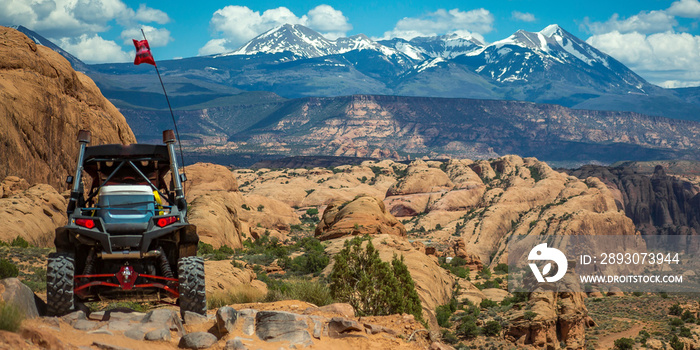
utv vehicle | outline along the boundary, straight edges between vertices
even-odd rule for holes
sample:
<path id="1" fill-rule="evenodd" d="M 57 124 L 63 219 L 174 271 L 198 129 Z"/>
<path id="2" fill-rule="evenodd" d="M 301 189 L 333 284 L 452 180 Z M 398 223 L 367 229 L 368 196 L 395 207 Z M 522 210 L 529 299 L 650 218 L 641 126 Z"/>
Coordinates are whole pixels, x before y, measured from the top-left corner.
<path id="1" fill-rule="evenodd" d="M 199 240 L 195 227 L 186 221 L 187 207 L 182 185 L 186 179 L 179 171 L 174 148 L 175 137 L 172 130 L 166 130 L 163 134 L 164 145 L 136 144 L 127 145 L 113 144 L 88 147 L 90 132 L 82 130 L 79 134 L 80 149 L 75 177 L 69 176 L 67 182 L 73 185 L 67 210 L 69 224 L 56 229 L 55 243 L 56 253 L 50 254 L 47 267 L 47 311 L 52 315 L 63 315 L 73 311 L 77 301 L 122 300 L 156 301 L 179 304 L 182 315 L 187 311 L 206 314 L 205 282 L 203 260 L 195 256 Z M 84 187 L 89 184 L 89 190 L 85 192 Z"/>

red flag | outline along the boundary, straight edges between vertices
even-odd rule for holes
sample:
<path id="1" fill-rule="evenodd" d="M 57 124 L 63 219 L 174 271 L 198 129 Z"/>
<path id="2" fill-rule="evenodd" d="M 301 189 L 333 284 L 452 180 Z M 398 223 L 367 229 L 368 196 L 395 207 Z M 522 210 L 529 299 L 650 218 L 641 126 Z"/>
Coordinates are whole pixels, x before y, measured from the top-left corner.
<path id="1" fill-rule="evenodd" d="M 151 53 L 149 44 L 148 44 L 147 40 L 143 40 L 139 41 L 132 39 L 136 49 L 136 56 L 134 62 L 135 65 L 138 65 L 142 63 L 147 63 L 156 66 L 155 61 Z"/>

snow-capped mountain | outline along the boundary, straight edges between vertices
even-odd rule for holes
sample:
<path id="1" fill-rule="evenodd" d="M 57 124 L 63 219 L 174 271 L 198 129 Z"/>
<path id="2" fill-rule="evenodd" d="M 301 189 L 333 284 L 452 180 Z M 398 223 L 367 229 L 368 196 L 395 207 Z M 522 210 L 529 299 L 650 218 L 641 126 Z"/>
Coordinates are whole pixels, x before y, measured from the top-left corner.
<path id="1" fill-rule="evenodd" d="M 415 60 L 426 60 L 432 58 L 437 58 L 450 59 L 455 57 L 473 52 L 486 46 L 481 41 L 471 36 L 464 36 L 457 34 L 450 34 L 433 37 L 418 37 L 408 40 L 397 38 L 388 40 L 378 41 L 382 44 L 396 49 L 404 53 Z"/>
<path id="2" fill-rule="evenodd" d="M 645 94 L 653 87 L 641 77 L 613 58 L 572 35 L 557 25 L 551 25 L 538 32 L 518 31 L 507 38 L 490 44 L 461 56 L 455 57 L 454 62 L 466 65 L 482 76 L 503 86 L 511 85 L 509 96 L 516 98 L 532 99 L 538 98 L 557 103 L 566 95 L 579 95 L 586 96 L 604 93 Z M 549 86 L 548 90 L 543 94 L 542 86 Z"/>
<path id="3" fill-rule="evenodd" d="M 398 57 L 405 56 L 401 51 L 382 45 L 372 40 L 363 34 L 333 40 L 329 40 L 313 30 L 302 25 L 294 25 L 286 24 L 270 30 L 256 37 L 235 51 L 217 56 L 241 55 L 272 54 L 286 52 L 292 53 L 296 59 L 305 59 L 342 54 L 352 51 L 358 51 L 369 50 L 378 52 L 383 55 L 389 57 L 393 56 Z"/>

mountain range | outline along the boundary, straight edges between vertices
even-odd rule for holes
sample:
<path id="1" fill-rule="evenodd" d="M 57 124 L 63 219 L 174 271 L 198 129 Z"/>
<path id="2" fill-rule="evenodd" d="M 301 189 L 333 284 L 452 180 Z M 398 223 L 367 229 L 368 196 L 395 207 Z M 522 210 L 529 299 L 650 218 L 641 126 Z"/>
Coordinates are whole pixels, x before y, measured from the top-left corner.
<path id="1" fill-rule="evenodd" d="M 508 152 L 560 159 L 572 154 L 583 160 L 614 161 L 631 154 L 636 159 L 679 156 L 693 158 L 696 123 L 688 123 L 690 141 L 683 143 L 675 131 L 681 124 L 673 118 L 700 122 L 700 88 L 664 89 L 649 83 L 614 58 L 594 48 L 557 25 L 551 25 L 538 32 L 519 31 L 505 39 L 487 44 L 475 38 L 456 34 L 412 39 L 373 40 L 362 34 L 330 41 L 318 33 L 302 25 L 283 25 L 263 33 L 233 52 L 174 60 L 159 61 L 158 65 L 185 138 L 191 144 L 221 144 L 231 141 L 259 143 L 263 140 L 288 146 L 252 147 L 253 153 L 263 150 L 291 154 L 307 154 L 310 143 L 296 143 L 275 131 L 285 130 L 303 139 L 320 126 L 309 121 L 326 123 L 340 116 L 351 117 L 353 110 L 347 96 L 384 101 L 386 95 L 401 96 L 400 121 L 429 126 L 436 113 L 435 102 L 442 101 L 458 110 L 438 112 L 462 128 L 475 126 L 473 118 L 478 115 L 503 125 L 484 123 L 478 127 L 500 129 L 513 127 L 525 136 L 509 140 L 498 140 L 498 133 L 490 133 L 485 144 L 463 135 L 426 144 L 424 148 L 413 148 L 401 143 L 373 142 L 380 155 L 408 149 L 418 154 L 455 154 L 479 156 L 502 154 Z M 151 66 L 126 63 L 86 65 L 73 57 L 70 62 L 93 79 L 106 97 L 120 109 L 141 141 L 157 139 L 160 129 L 172 127 L 159 81 Z M 513 105 L 536 120 L 542 119 L 553 138 L 564 137 L 566 142 L 576 142 L 578 136 L 585 142 L 573 148 L 541 150 L 532 142 L 520 149 L 514 139 L 530 140 L 542 124 L 528 124 L 536 129 L 523 129 L 519 116 L 504 119 L 496 113 L 512 114 Z M 547 113 L 553 110 L 563 111 L 567 115 L 586 116 L 566 125 L 572 130 L 589 130 L 589 116 L 601 116 L 610 123 L 608 136 L 600 138 L 579 135 L 571 139 L 558 134 L 562 129 L 555 125 L 558 116 Z M 609 145 L 617 142 L 643 148 L 638 152 L 586 150 L 585 143 Z M 642 140 L 651 137 L 623 120 L 635 120 L 664 132 L 655 136 L 667 142 L 651 143 Z M 319 154 L 369 156 L 375 151 L 347 152 L 332 148 L 319 148 Z M 630 113 L 575 112 L 579 109 L 639 112 L 653 117 Z M 466 142 L 458 151 L 445 146 L 449 141 Z M 513 104 L 503 100 L 529 101 L 545 105 Z M 43 44 L 47 40 L 30 31 L 28 36 Z M 556 109 L 550 103 L 574 109 Z M 302 116 L 317 112 L 315 119 Z M 538 135 L 536 143 L 548 141 Z M 437 129 L 449 131 L 449 127 L 443 125 Z"/>

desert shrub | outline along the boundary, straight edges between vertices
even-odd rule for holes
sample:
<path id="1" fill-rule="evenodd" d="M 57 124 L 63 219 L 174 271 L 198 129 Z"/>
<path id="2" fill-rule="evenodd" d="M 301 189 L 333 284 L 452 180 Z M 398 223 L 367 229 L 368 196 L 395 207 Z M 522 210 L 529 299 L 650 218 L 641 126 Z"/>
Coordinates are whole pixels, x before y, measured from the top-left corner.
<path id="1" fill-rule="evenodd" d="M 147 312 L 149 308 L 147 303 L 142 303 L 131 301 L 122 301 L 118 302 L 114 302 L 110 303 L 105 307 L 102 310 L 106 311 L 116 309 L 121 309 L 121 308 L 133 310 L 137 312 Z"/>
<path id="2" fill-rule="evenodd" d="M 679 340 L 678 336 L 674 334 L 671 339 L 669 343 L 669 344 L 673 350 L 684 350 L 685 348 L 685 344 Z"/>
<path id="3" fill-rule="evenodd" d="M 690 329 L 687 327 L 682 326 L 680 329 L 679 336 L 683 337 L 687 337 L 688 338 L 692 337 L 692 335 Z"/>
<path id="4" fill-rule="evenodd" d="M 669 315 L 681 316 L 683 312 L 683 310 L 679 303 L 676 303 L 669 308 Z"/>
<path id="5" fill-rule="evenodd" d="M 497 321 L 494 320 L 486 322 L 486 323 L 483 328 L 483 333 L 488 336 L 495 336 L 499 334 L 502 328 L 500 323 Z"/>
<path id="6" fill-rule="evenodd" d="M 319 210 L 316 208 L 309 208 L 311 209 L 307 209 L 306 214 L 309 216 L 314 216 L 319 214 Z"/>
<path id="7" fill-rule="evenodd" d="M 500 263 L 494 268 L 494 272 L 502 274 L 507 274 L 508 272 L 508 265 L 505 263 Z"/>
<path id="8" fill-rule="evenodd" d="M 634 339 L 639 343 L 644 345 L 650 337 L 652 335 L 645 330 L 640 330 L 637 337 Z"/>
<path id="9" fill-rule="evenodd" d="M 319 281 L 299 280 L 292 281 L 280 281 L 276 284 L 268 284 L 269 290 L 267 295 L 264 301 L 271 302 L 281 300 L 299 300 L 311 303 L 321 307 L 335 302 L 328 285 Z"/>
<path id="10" fill-rule="evenodd" d="M 460 325 L 456 329 L 457 333 L 462 336 L 468 338 L 474 338 L 481 334 L 482 329 L 476 325 L 476 317 L 472 316 L 470 313 L 462 317 Z"/>
<path id="11" fill-rule="evenodd" d="M 438 324 L 442 327 L 446 327 L 447 328 L 451 327 L 450 318 L 457 309 L 457 302 L 455 298 L 452 298 L 450 303 L 436 307 L 436 316 Z"/>
<path id="12" fill-rule="evenodd" d="M 200 241 L 198 244 L 198 252 L 197 250 L 198 255 L 213 254 L 214 250 L 213 246 L 211 244 L 205 243 Z"/>
<path id="13" fill-rule="evenodd" d="M 659 295 L 661 298 L 666 299 L 668 298 L 668 293 L 666 292 L 660 292 Z"/>
<path id="14" fill-rule="evenodd" d="M 693 323 L 695 322 L 695 318 L 694 314 L 689 311 L 690 310 L 685 310 L 681 316 L 681 318 L 684 322 L 689 323 Z"/>
<path id="15" fill-rule="evenodd" d="M 379 252 L 375 249 L 371 241 L 368 241 L 364 250 L 361 243 L 369 238 L 356 237 L 345 242 L 344 247 L 335 257 L 335 264 L 330 275 L 330 289 L 334 298 L 341 302 L 346 302 L 352 305 L 358 315 L 387 315 L 399 313 L 413 314 L 418 320 L 422 320 L 422 309 L 420 300 L 416 291 L 414 282 L 406 266 L 403 262 L 403 255 L 400 260 L 395 254 L 391 264 L 382 261 L 379 256 Z"/>
<path id="16" fill-rule="evenodd" d="M 27 248 L 31 246 L 30 245 L 25 239 L 20 236 L 18 236 L 9 244 L 13 247 Z"/>
<path id="17" fill-rule="evenodd" d="M 484 307 L 486 309 L 497 306 L 498 304 L 498 303 L 489 299 L 483 299 L 480 304 L 480 306 L 483 310 Z"/>
<path id="18" fill-rule="evenodd" d="M 19 308 L 12 304 L 3 302 L 0 302 L 0 330 L 15 332 L 20 328 L 21 324 L 25 317 L 25 316 Z"/>
<path id="19" fill-rule="evenodd" d="M 524 318 L 527 320 L 533 320 L 537 315 L 538 314 L 532 311 L 526 311 L 524 314 Z"/>
<path id="20" fill-rule="evenodd" d="M 483 267 L 479 274 L 482 278 L 487 279 L 491 278 L 492 273 L 488 267 Z"/>
<path id="21" fill-rule="evenodd" d="M 614 341 L 614 348 L 617 350 L 629 350 L 633 349 L 635 342 L 633 339 L 629 338 L 621 338 Z"/>
<path id="22" fill-rule="evenodd" d="M 673 318 L 669 321 L 669 325 L 676 327 L 684 325 L 684 321 L 682 319 L 678 318 Z"/>
<path id="23" fill-rule="evenodd" d="M 5 259 L 0 259 L 0 279 L 10 278 L 13 277 L 17 277 L 19 274 L 19 270 L 17 266 L 10 261 Z"/>
<path id="24" fill-rule="evenodd" d="M 46 269 L 43 267 L 36 267 L 32 269 L 32 273 L 24 275 L 24 273 L 21 278 L 23 283 L 29 287 L 33 292 L 45 291 L 47 287 L 46 282 Z"/>
<path id="25" fill-rule="evenodd" d="M 459 339 L 455 334 L 450 331 L 445 329 L 445 330 L 442 331 L 442 338 L 446 343 L 451 344 L 456 344 L 459 340 Z"/>

